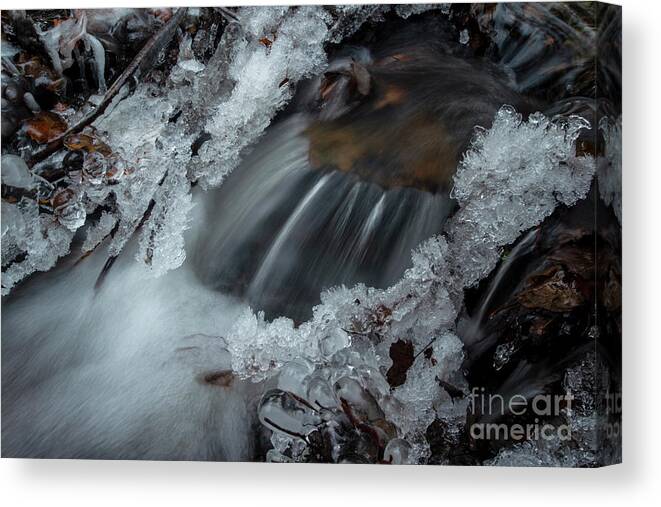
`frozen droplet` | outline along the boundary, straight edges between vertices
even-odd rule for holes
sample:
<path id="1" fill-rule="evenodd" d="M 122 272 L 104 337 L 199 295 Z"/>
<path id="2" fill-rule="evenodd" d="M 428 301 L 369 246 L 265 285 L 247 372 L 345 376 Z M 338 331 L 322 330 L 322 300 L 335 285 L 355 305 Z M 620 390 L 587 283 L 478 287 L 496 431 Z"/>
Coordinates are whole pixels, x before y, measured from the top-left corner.
<path id="1" fill-rule="evenodd" d="M 65 173 L 70 180 L 75 183 L 80 183 L 82 180 L 82 171 L 84 160 L 84 153 L 81 151 L 71 151 L 64 156 L 62 163 Z"/>
<path id="2" fill-rule="evenodd" d="M 350 336 L 344 331 L 338 328 L 334 329 L 320 340 L 319 345 L 321 354 L 326 357 L 329 357 L 338 351 L 349 346 L 350 342 Z"/>
<path id="3" fill-rule="evenodd" d="M 81 227 L 85 223 L 86 215 L 85 209 L 82 203 L 78 201 L 73 201 L 57 209 L 56 214 L 58 221 L 69 230 L 74 231 Z"/>
<path id="4" fill-rule="evenodd" d="M 51 205 L 54 210 L 56 210 L 78 200 L 78 196 L 76 191 L 72 188 L 68 187 L 60 187 L 55 190 L 52 195 L 51 201 Z"/>
<path id="5" fill-rule="evenodd" d="M 279 432 L 294 437 L 303 438 L 319 424 L 321 420 L 317 414 L 302 400 L 298 397 L 288 392 L 277 390 L 271 390 L 265 394 L 261 401 L 258 413 L 260 422 L 275 432 Z"/>
<path id="6" fill-rule="evenodd" d="M 288 362 L 282 367 L 278 376 L 278 388 L 284 391 L 288 391 L 302 397 L 306 396 L 306 378 L 314 371 L 314 365 L 308 361 L 302 358 L 297 360 Z"/>
<path id="7" fill-rule="evenodd" d="M 375 398 L 367 391 L 363 388 L 359 382 L 352 378 L 348 377 L 343 377 L 336 381 L 335 386 L 336 396 L 342 401 L 346 403 L 351 411 L 353 416 L 365 421 L 375 421 L 384 418 L 384 414 Z"/>
<path id="8" fill-rule="evenodd" d="M 329 382 L 320 375 L 314 375 L 308 380 L 307 393 L 307 400 L 316 407 L 329 409 L 338 406 L 338 401 Z"/>
<path id="9" fill-rule="evenodd" d="M 108 186 L 101 184 L 91 185 L 87 185 L 85 188 L 85 194 L 89 200 L 95 203 L 99 204 L 103 203 L 110 193 L 110 189 Z"/>
<path id="10" fill-rule="evenodd" d="M 1 176 L 3 184 L 19 188 L 24 188 L 28 189 L 33 187 L 35 183 L 35 180 L 26 163 L 22 158 L 16 155 L 8 154 L 1 157 Z"/>
<path id="11" fill-rule="evenodd" d="M 501 344 L 497 346 L 494 354 L 493 363 L 493 367 L 497 370 L 501 369 L 510 361 L 511 357 L 515 354 L 518 349 L 515 342 L 513 341 L 507 343 Z"/>
<path id="12" fill-rule="evenodd" d="M 126 163 L 121 157 L 115 156 L 110 161 L 106 173 L 106 177 L 109 184 L 115 184 L 119 182 L 125 174 L 126 170 Z"/>
<path id="13" fill-rule="evenodd" d="M 108 162 L 106 158 L 98 152 L 93 152 L 86 155 L 83 165 L 83 178 L 89 183 L 93 185 L 99 185 L 103 183 L 105 178 Z"/>

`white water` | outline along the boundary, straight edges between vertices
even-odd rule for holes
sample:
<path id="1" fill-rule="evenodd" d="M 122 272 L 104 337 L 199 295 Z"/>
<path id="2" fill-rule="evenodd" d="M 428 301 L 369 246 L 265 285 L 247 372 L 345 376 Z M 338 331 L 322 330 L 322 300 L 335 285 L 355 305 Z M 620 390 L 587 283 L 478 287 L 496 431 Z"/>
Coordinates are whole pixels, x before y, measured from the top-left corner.
<path id="1" fill-rule="evenodd" d="M 229 328 L 241 306 L 237 301 L 204 287 L 191 271 L 189 262 L 159 278 L 150 278 L 127 250 L 118 260 L 97 292 L 93 287 L 106 258 L 105 246 L 74 268 L 75 254 L 51 272 L 37 276 L 15 291 L 3 305 L 2 328 L 2 434 L 4 456 L 113 458 L 246 460 L 252 458 L 254 441 L 250 426 L 254 410 L 247 410 L 250 388 L 236 379 L 229 388 L 204 383 L 200 379 L 205 373 L 230 369 L 229 355 L 217 336 Z M 199 231 L 193 230 L 188 236 L 189 246 Z"/>

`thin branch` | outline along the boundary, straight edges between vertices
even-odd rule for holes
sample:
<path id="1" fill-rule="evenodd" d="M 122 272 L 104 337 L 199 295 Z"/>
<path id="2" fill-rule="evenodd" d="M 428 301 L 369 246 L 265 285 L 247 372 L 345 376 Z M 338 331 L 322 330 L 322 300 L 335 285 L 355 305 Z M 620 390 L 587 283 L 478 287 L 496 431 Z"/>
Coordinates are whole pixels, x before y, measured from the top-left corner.
<path id="1" fill-rule="evenodd" d="M 232 11 L 224 7 L 220 6 L 219 7 L 215 7 L 215 10 L 219 12 L 228 22 L 240 22 L 240 18 Z"/>
<path id="2" fill-rule="evenodd" d="M 95 283 L 95 290 L 100 289 L 108 273 L 114 264 L 120 253 L 109 257 L 103 267 Z M 132 233 L 132 235 L 141 228 L 149 218 L 156 203 L 153 196 L 142 216 L 140 221 Z M 167 169 L 157 184 L 159 188 L 163 183 L 168 174 Z M 118 229 L 119 223 L 115 226 L 114 230 Z"/>

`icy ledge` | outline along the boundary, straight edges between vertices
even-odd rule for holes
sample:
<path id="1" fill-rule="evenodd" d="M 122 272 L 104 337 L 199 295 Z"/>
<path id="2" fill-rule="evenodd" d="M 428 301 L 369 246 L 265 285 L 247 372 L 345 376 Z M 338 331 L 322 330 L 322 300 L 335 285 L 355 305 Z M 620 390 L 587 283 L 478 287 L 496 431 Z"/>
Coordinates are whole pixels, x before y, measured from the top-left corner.
<path id="1" fill-rule="evenodd" d="M 504 106 L 497 114 L 490 130 L 477 129 L 471 146 L 457 169 L 453 194 L 461 207 L 449 222 L 446 234 L 431 238 L 413 252 L 413 265 L 396 285 L 384 290 L 362 286 L 335 288 L 321 294 L 322 303 L 313 309 L 313 318 L 296 328 L 290 319 L 279 318 L 268 324 L 261 313 L 244 312 L 227 338 L 234 371 L 257 382 L 279 373 L 280 391 L 293 393 L 308 404 L 298 405 L 278 392 L 264 399 L 262 421 L 274 431 L 272 460 L 302 459 L 309 452 L 306 435 L 341 427 L 347 412 L 368 414 L 366 422 L 379 427 L 396 427 L 381 438 L 397 440 L 396 462 L 424 462 L 428 452 L 424 431 L 437 416 L 454 428 L 465 415 L 465 405 L 454 401 L 441 384 L 465 390 L 466 384 L 460 369 L 463 357 L 462 342 L 452 333 L 465 289 L 483 278 L 497 265 L 502 247 L 511 243 L 524 231 L 540 223 L 560 204 L 570 206 L 586 196 L 596 168 L 593 157 L 575 155 L 575 142 L 582 129 L 590 128 L 588 121 L 576 116 L 551 120 L 538 112 L 525 121 L 511 106 Z M 385 377 L 393 363 L 389 355 L 393 344 L 399 340 L 412 344 L 414 361 L 406 375 L 406 381 L 391 391 Z M 333 429 L 331 441 L 340 438 Z"/>

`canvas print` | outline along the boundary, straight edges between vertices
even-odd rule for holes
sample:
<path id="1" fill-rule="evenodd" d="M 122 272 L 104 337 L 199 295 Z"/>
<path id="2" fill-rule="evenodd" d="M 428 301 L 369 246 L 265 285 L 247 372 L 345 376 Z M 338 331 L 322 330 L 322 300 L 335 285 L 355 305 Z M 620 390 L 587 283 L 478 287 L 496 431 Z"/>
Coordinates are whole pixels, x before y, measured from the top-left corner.
<path id="1" fill-rule="evenodd" d="M 304 463 L 597 467 L 621 461 L 621 133 L 621 7 L 596 2 L 538 3 L 122 8 L 112 9 L 4 10 L 2 14 L 2 452 L 4 458 L 192 460 Z"/>

